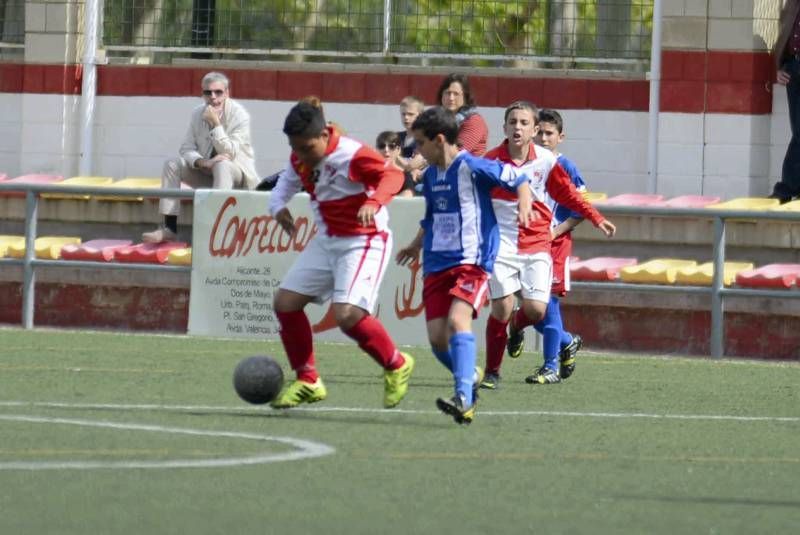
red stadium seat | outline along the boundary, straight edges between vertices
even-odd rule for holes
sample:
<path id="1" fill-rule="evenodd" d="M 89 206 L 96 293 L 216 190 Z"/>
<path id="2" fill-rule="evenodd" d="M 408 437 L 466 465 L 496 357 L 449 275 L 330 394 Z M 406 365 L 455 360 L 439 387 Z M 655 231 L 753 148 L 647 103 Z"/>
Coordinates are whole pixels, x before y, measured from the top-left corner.
<path id="1" fill-rule="evenodd" d="M 681 208 L 702 208 L 709 205 L 717 203 L 720 201 L 720 197 L 712 196 L 690 195 L 685 195 L 670 199 L 658 204 L 658 206 Z"/>
<path id="2" fill-rule="evenodd" d="M 739 272 L 736 277 L 736 284 L 743 287 L 760 288 L 769 288 L 788 289 L 796 285 L 798 277 L 800 277 L 800 264 L 769 264 L 755 269 Z"/>
<path id="3" fill-rule="evenodd" d="M 589 259 L 572 263 L 570 267 L 570 278 L 574 281 L 612 281 L 619 279 L 619 272 L 621 268 L 634 265 L 638 262 L 636 258 L 599 257 Z"/>
<path id="4" fill-rule="evenodd" d="M 123 247 L 130 246 L 133 242 L 130 240 L 97 239 L 76 245 L 67 245 L 61 248 L 61 258 L 67 260 L 75 260 L 92 261 L 109 262 L 114 260 L 116 252 Z"/>
<path id="5" fill-rule="evenodd" d="M 115 260 L 119 262 L 130 263 L 158 263 L 163 264 L 167 262 L 170 252 L 176 249 L 187 248 L 188 244 L 184 242 L 164 242 L 160 243 L 143 243 L 119 248 L 116 252 L 115 256 Z"/>
<path id="6" fill-rule="evenodd" d="M 5 184 L 51 184 L 63 181 L 63 176 L 57 175 L 34 174 L 24 175 L 2 181 Z M 21 191 L 2 191 L 0 195 L 8 197 L 24 197 L 25 193 Z"/>
<path id="7" fill-rule="evenodd" d="M 6 174 L 2 173 L 0 173 L 0 181 L 4 181 L 8 178 Z"/>
<path id="8" fill-rule="evenodd" d="M 657 205 L 662 202 L 664 198 L 662 195 L 646 194 L 622 194 L 602 200 L 599 200 L 594 203 L 599 206 L 650 206 Z"/>

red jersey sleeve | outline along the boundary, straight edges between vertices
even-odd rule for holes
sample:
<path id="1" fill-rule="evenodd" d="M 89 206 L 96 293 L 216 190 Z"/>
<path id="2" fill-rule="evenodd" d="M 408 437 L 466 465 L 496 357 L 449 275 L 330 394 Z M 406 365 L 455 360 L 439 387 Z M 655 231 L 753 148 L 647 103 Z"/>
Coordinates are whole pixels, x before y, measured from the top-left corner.
<path id="1" fill-rule="evenodd" d="M 580 214 L 592 222 L 596 226 L 606 219 L 592 206 L 583 197 L 577 190 L 566 172 L 561 165 L 557 163 L 551 170 L 547 180 L 546 188 L 549 194 L 555 201 L 571 210 Z"/>
<path id="2" fill-rule="evenodd" d="M 394 195 L 400 191 L 404 181 L 404 176 L 402 171 L 384 160 L 380 154 L 366 146 L 363 146 L 356 151 L 351 161 L 349 172 L 350 180 L 364 184 L 373 193 L 366 202 L 372 202 L 381 206 L 388 204 Z"/>

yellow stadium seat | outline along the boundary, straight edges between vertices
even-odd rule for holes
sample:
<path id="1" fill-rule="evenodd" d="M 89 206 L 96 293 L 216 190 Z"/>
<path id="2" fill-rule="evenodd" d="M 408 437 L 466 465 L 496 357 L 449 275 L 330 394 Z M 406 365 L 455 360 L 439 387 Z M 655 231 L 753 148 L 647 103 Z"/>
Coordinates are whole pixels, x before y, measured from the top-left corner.
<path id="1" fill-rule="evenodd" d="M 676 280 L 677 269 L 696 266 L 697 262 L 693 260 L 676 259 L 666 258 L 655 259 L 633 266 L 625 267 L 620 270 L 620 277 L 622 282 L 650 284 L 674 284 Z"/>
<path id="2" fill-rule="evenodd" d="M 706 206 L 706 208 L 711 209 L 742 210 L 769 210 L 780 205 L 778 199 L 749 197 L 738 198 L 723 202 Z"/>
<path id="3" fill-rule="evenodd" d="M 700 265 L 681 268 L 677 269 L 676 280 L 676 284 L 689 285 L 711 286 L 713 275 L 713 263 L 709 262 Z M 754 264 L 749 262 L 724 262 L 723 284 L 726 286 L 732 285 L 735 281 L 737 274 L 742 271 L 753 269 Z"/>
<path id="4" fill-rule="evenodd" d="M 9 252 L 9 248 L 13 245 L 14 246 L 20 246 L 24 248 L 24 236 L 0 235 L 0 258 L 7 256 Z"/>
<path id="5" fill-rule="evenodd" d="M 780 204 L 769 209 L 775 211 L 783 211 L 800 212 L 800 200 L 795 200 L 784 204 Z"/>
<path id="6" fill-rule="evenodd" d="M 603 200 L 607 198 L 607 193 L 586 191 L 582 192 L 582 196 L 587 202 L 592 203 Z"/>
<path id="7" fill-rule="evenodd" d="M 61 248 L 66 245 L 73 244 L 81 244 L 81 238 L 77 237 L 55 236 L 37 238 L 34 243 L 35 253 L 36 258 L 43 259 L 59 259 L 61 254 Z M 20 243 L 11 245 L 8 250 L 10 256 L 18 258 L 24 258 L 25 254 L 25 245 L 24 240 Z"/>
<path id="8" fill-rule="evenodd" d="M 176 265 L 192 265 L 192 250 L 190 246 L 189 248 L 185 248 L 177 249 L 170 251 L 167 260 L 167 264 Z"/>
<path id="9" fill-rule="evenodd" d="M 161 178 L 128 177 L 104 186 L 110 190 L 121 188 L 132 188 L 145 190 L 150 189 L 159 189 L 161 186 Z M 119 201 L 142 202 L 145 197 L 139 196 L 113 196 L 112 195 L 96 195 L 94 199 L 106 201 Z"/>
<path id="10" fill-rule="evenodd" d="M 89 176 L 75 176 L 67 179 L 59 183 L 59 185 L 68 186 L 85 186 L 98 187 L 110 185 L 113 181 L 113 177 Z M 91 196 L 87 194 L 46 193 L 41 196 L 45 198 L 64 199 L 75 199 L 88 200 Z"/>

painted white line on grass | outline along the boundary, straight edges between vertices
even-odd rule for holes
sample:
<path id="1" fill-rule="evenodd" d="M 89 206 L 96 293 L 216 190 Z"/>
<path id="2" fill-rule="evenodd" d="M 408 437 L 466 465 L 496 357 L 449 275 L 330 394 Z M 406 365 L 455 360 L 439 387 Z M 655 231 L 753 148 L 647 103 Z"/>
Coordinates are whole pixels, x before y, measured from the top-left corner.
<path id="1" fill-rule="evenodd" d="M 268 453 L 242 457 L 201 459 L 174 459 L 158 461 L 97 461 L 93 460 L 81 461 L 16 461 L 0 462 L 0 470 L 90 469 L 171 468 L 211 468 L 249 465 L 298 460 L 324 456 L 334 453 L 336 449 L 324 444 L 295 438 L 238 432 L 193 429 L 130 423 L 30 416 L 24 415 L 0 415 L 0 420 L 18 422 L 67 425 L 162 433 L 269 442 L 276 442 L 288 445 L 296 449 L 283 453 Z"/>
<path id="2" fill-rule="evenodd" d="M 264 413 L 313 412 L 363 413 L 396 414 L 417 414 L 421 415 L 440 414 L 437 410 L 391 409 L 360 407 L 297 407 L 288 411 L 274 410 L 264 406 L 225 406 L 191 405 L 135 404 L 112 404 L 51 402 L 0 401 L 0 407 L 37 407 L 41 408 L 149 411 L 212 412 Z M 480 416 L 546 416 L 599 418 L 714 421 L 755 422 L 775 422 L 800 423 L 800 417 L 719 415 L 651 413 L 598 412 L 529 410 L 525 411 L 501 411 L 479 410 Z"/>

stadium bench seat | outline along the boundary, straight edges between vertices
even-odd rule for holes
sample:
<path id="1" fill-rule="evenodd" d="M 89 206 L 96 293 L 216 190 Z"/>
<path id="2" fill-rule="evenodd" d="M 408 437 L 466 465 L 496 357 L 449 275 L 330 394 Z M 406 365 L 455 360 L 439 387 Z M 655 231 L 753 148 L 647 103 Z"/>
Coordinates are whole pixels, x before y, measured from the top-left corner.
<path id="1" fill-rule="evenodd" d="M 161 243 L 142 243 L 119 248 L 116 252 L 115 259 L 117 262 L 130 263 L 157 263 L 162 264 L 166 263 L 169 253 L 174 250 L 187 248 L 188 244 L 184 242 L 163 242 Z"/>
<path id="2" fill-rule="evenodd" d="M 61 250 L 65 245 L 81 243 L 81 237 L 57 236 L 37 237 L 34 242 L 35 256 L 40 259 L 59 259 L 61 254 Z M 9 245 L 9 256 L 20 258 L 24 258 L 26 249 L 24 239 L 21 243 Z"/>
<path id="3" fill-rule="evenodd" d="M 676 280 L 677 270 L 681 268 L 692 267 L 697 265 L 696 261 L 690 260 L 667 258 L 657 258 L 635 266 L 625 267 L 620 270 L 620 277 L 623 282 L 649 284 L 674 284 Z"/>
<path id="4" fill-rule="evenodd" d="M 78 244 L 73 244 L 65 245 L 61 251 L 61 257 L 65 260 L 72 260 L 91 261 L 108 262 L 113 261 L 117 250 L 121 248 L 132 244 L 131 240 L 97 239 Z"/>
<path id="5" fill-rule="evenodd" d="M 796 212 L 800 211 L 800 200 L 795 200 L 784 204 L 780 204 L 769 209 L 772 211 L 787 211 Z"/>
<path id="6" fill-rule="evenodd" d="M 598 205 L 615 206 L 651 206 L 656 205 L 663 201 L 664 197 L 662 195 L 648 194 L 621 194 L 597 202 Z"/>
<path id="7" fill-rule="evenodd" d="M 161 186 L 161 178 L 129 177 L 116 181 L 104 186 L 110 190 L 124 188 L 131 188 L 144 190 L 153 189 L 159 189 Z M 116 196 L 103 194 L 101 195 L 95 195 L 95 199 L 104 201 L 143 202 L 144 196 Z"/>
<path id="8" fill-rule="evenodd" d="M 765 210 L 772 209 L 780 204 L 778 199 L 751 197 L 746 197 L 742 198 L 738 198 L 723 202 L 710 205 L 706 208 L 713 209 L 742 210 Z"/>
<path id="9" fill-rule="evenodd" d="M 570 263 L 570 278 L 575 281 L 605 281 L 605 282 L 617 280 L 619 276 L 620 269 L 626 266 L 634 266 L 637 262 L 637 258 L 597 257 L 589 259 Z"/>
<path id="10" fill-rule="evenodd" d="M 788 289 L 796 286 L 797 280 L 800 276 L 800 264 L 770 264 L 753 269 L 739 272 L 736 277 L 736 284 L 743 287 L 758 288 L 767 288 Z"/>
<path id="11" fill-rule="evenodd" d="M 9 249 L 11 246 L 24 247 L 24 236 L 4 235 L 0 235 L 0 258 L 7 256 L 9 253 Z"/>
<path id="12" fill-rule="evenodd" d="M 583 198 L 588 202 L 593 203 L 607 199 L 607 193 L 597 192 L 586 191 L 582 193 Z"/>
<path id="13" fill-rule="evenodd" d="M 58 175 L 36 174 L 30 174 L 4 180 L 4 184 L 53 184 L 63 181 L 63 176 Z M 25 191 L 4 191 L 0 192 L 0 196 L 13 197 L 25 197 Z"/>
<path id="14" fill-rule="evenodd" d="M 187 248 L 175 249 L 169 252 L 167 259 L 167 263 L 171 265 L 191 265 L 192 261 L 192 251 L 191 246 Z"/>
<path id="15" fill-rule="evenodd" d="M 710 286 L 713 278 L 713 263 L 709 262 L 700 265 L 681 268 L 678 269 L 676 275 L 676 284 L 683 285 L 687 285 Z M 723 273 L 723 286 L 729 286 L 733 284 L 738 273 L 742 271 L 752 269 L 755 264 L 747 262 L 725 262 Z"/>
<path id="16" fill-rule="evenodd" d="M 721 197 L 713 196 L 689 195 L 684 195 L 669 199 L 658 205 L 659 206 L 678 208 L 702 208 L 719 202 Z"/>
<path id="17" fill-rule="evenodd" d="M 101 187 L 109 185 L 113 182 L 113 177 L 89 176 L 77 176 L 75 177 L 68 178 L 59 183 L 59 185 L 68 186 L 82 186 Z M 85 194 L 50 193 L 45 193 L 41 195 L 43 198 L 64 199 L 74 199 L 89 200 L 91 195 Z"/>

